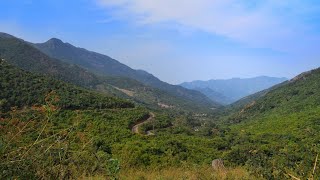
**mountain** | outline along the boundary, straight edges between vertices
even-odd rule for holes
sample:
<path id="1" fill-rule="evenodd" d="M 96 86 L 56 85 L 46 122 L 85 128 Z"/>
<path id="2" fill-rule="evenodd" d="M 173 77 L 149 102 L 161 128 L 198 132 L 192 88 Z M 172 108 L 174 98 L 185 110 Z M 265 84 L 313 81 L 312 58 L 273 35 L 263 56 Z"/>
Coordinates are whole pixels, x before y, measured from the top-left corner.
<path id="1" fill-rule="evenodd" d="M 32 45 L 44 53 L 53 58 L 59 59 L 63 61 L 68 63 L 75 64 L 92 72 L 97 73 L 101 75 L 116 76 L 125 77 L 129 78 L 134 79 L 144 84 L 161 90 L 167 92 L 173 96 L 184 99 L 188 100 L 196 104 L 201 104 L 210 108 L 215 107 L 221 106 L 213 100 L 211 100 L 201 93 L 197 91 L 187 89 L 180 86 L 172 85 L 164 82 L 160 80 L 151 74 L 145 71 L 139 70 L 135 70 L 107 56 L 81 48 L 76 47 L 68 43 L 65 43 L 58 39 L 54 38 L 44 43 L 38 43 Z"/>
<path id="2" fill-rule="evenodd" d="M 230 161 L 236 161 L 240 164 L 245 164 L 251 167 L 256 174 L 260 174 L 267 179 L 286 179 L 291 178 L 290 174 L 296 177 L 301 177 L 301 179 L 307 179 L 312 176 L 311 172 L 314 167 L 315 159 L 320 152 L 319 140 L 320 138 L 320 118 L 320 68 L 302 74 L 288 81 L 256 94 L 250 103 L 241 103 L 244 105 L 239 109 L 239 104 L 235 105 L 236 111 L 232 110 L 227 114 L 227 118 L 223 120 L 230 129 L 230 134 L 233 134 L 232 138 L 233 147 L 229 155 Z"/>
<path id="3" fill-rule="evenodd" d="M 123 99 L 108 96 L 89 87 L 96 82 L 99 87 L 108 82 L 105 78 L 110 80 L 113 85 L 120 83 L 116 89 L 122 84 L 122 88 L 135 86 L 140 87 L 136 81 L 127 78 L 123 84 L 123 78 L 103 77 L 98 77 L 93 74 L 83 72 L 90 77 L 85 83 L 81 83 L 82 79 L 73 78 L 62 72 L 67 70 L 81 73 L 83 69 L 63 63 L 53 63 L 58 60 L 51 59 L 40 53 L 20 40 L 9 38 L 0 39 L 0 153 L 0 179 L 61 179 L 101 178 L 106 179 L 129 179 L 130 171 L 135 173 L 132 177 L 146 178 L 136 171 L 143 168 L 149 171 L 140 170 L 148 175 L 151 171 L 159 175 L 159 166 L 165 175 L 169 168 L 176 174 L 177 170 L 181 170 L 179 177 L 184 178 L 186 173 L 194 174 L 199 172 L 199 168 L 190 170 L 197 163 L 204 174 L 198 175 L 195 179 L 210 179 L 214 176 L 207 170 L 212 159 L 221 156 L 222 152 L 218 152 L 212 139 L 198 134 L 209 132 L 203 127 L 199 127 L 199 132 L 195 132 L 185 120 L 185 114 L 177 111 L 170 112 L 157 110 L 152 112 L 142 107 L 135 107 L 132 102 Z M 79 86 L 63 81 L 64 78 L 79 84 Z M 134 127 L 139 123 L 138 133 L 133 132 Z M 202 123 L 206 117 L 199 117 Z M 235 177 L 234 172 L 227 177 Z M 32 66 L 37 60 L 40 64 Z M 152 175 L 146 179 L 155 179 Z M 20 68 L 11 64 L 16 63 Z M 153 130 L 150 135 L 146 132 Z M 159 91 L 154 88 L 150 91 Z M 239 168 L 234 171 L 239 173 Z M 221 179 L 214 175 L 215 179 Z M 168 178 L 173 176 L 169 173 Z"/>
<path id="4" fill-rule="evenodd" d="M 244 79 L 236 78 L 224 80 L 195 81 L 186 82 L 179 85 L 189 89 L 196 89 L 213 99 L 217 99 L 205 90 L 208 88 L 215 92 L 215 93 L 220 94 L 218 97 L 222 95 L 222 96 L 226 97 L 217 102 L 225 104 L 230 104 L 242 98 L 255 93 L 271 87 L 282 82 L 288 80 L 285 78 L 278 78 L 263 76 L 258 77 Z"/>
<path id="5" fill-rule="evenodd" d="M 227 105 L 231 103 L 232 101 L 232 100 L 221 93 L 215 91 L 210 88 L 206 87 L 207 88 L 201 88 L 197 87 L 193 89 L 196 90 L 202 93 L 212 100 L 213 100 L 222 104 L 223 105 Z"/>
<path id="6" fill-rule="evenodd" d="M 0 179 L 86 179 L 90 178 L 117 179 L 129 179 L 135 177 L 146 179 L 167 179 L 159 174 L 167 174 L 169 179 L 174 175 L 182 180 L 187 174 L 193 179 L 278 179 L 319 179 L 320 171 L 317 160 L 320 153 L 320 68 L 301 74 L 293 79 L 271 87 L 244 98 L 228 106 L 222 111 L 216 110 L 211 113 L 193 112 L 198 107 L 204 107 L 188 99 L 177 97 L 168 92 L 152 87 L 129 77 L 98 75 L 78 65 L 71 64 L 48 56 L 21 39 L 5 34 L 0 34 L 0 170 Z M 220 177 L 213 174 L 211 165 L 213 159 L 222 159 L 227 167 Z M 226 99 L 224 95 L 209 88 L 197 88 L 210 95 Z M 170 108 L 170 112 L 157 108 L 144 108 L 152 106 Z M 130 100 L 146 106 L 136 106 Z M 181 112 L 179 108 L 184 109 L 189 113 Z M 231 167 L 236 168 L 229 174 Z"/>
<path id="7" fill-rule="evenodd" d="M 52 58 L 48 56 L 32 46 L 27 42 L 4 33 L 0 33 L 0 57 L 6 59 L 7 62 L 24 70 L 46 75 L 75 85 L 99 91 L 111 96 L 115 96 L 128 99 L 131 99 L 137 103 L 147 106 L 151 108 L 168 107 L 178 109 L 208 109 L 212 107 L 219 107 L 219 105 L 214 104 L 203 95 L 197 92 L 195 94 L 200 94 L 200 98 L 204 98 L 207 100 L 201 101 L 202 100 L 194 101 L 189 98 L 183 98 L 189 95 L 193 97 L 192 94 L 194 91 L 187 90 L 186 95 L 177 97 L 171 93 L 149 86 L 132 79 L 124 77 L 107 76 L 97 75 L 77 65 L 64 62 L 58 59 Z M 191 95 L 187 92 L 192 92 Z"/>
<path id="8" fill-rule="evenodd" d="M 184 116 L 178 113 L 173 116 L 163 111 L 150 112 L 144 107 L 134 107 L 133 103 L 122 99 L 110 97 L 100 93 L 73 85 L 43 74 L 30 72 L 11 65 L 4 59 L 0 59 L 0 153 L 0 179 L 49 179 L 131 179 L 135 177 L 146 179 L 170 179 L 173 173 L 181 179 L 185 179 L 186 174 L 199 174 L 194 179 L 221 179 L 219 174 L 214 176 L 209 171 L 211 161 L 222 154 L 217 151 L 211 138 L 196 135 L 188 125 L 184 123 Z M 256 179 L 244 170 L 238 168 L 225 173 L 230 178 L 239 177 L 238 172 L 246 174 L 240 175 L 243 179 Z M 148 132 L 153 129 L 153 133 L 148 136 Z M 167 175 L 168 169 L 173 172 Z M 194 170 L 195 163 L 199 166 Z M 135 128 L 137 126 L 137 132 L 133 132 Z M 177 120 L 177 124 L 171 124 Z"/>
<path id="9" fill-rule="evenodd" d="M 271 88 L 261 96 L 252 101 L 250 106 L 245 107 L 238 116 L 238 120 L 245 119 L 252 116 L 263 114 L 279 113 L 284 114 L 291 114 L 306 111 L 304 110 L 315 109 L 320 106 L 320 93 L 317 91 L 320 90 L 320 68 L 307 72 L 303 73 L 289 81 L 283 83 Z"/>
<path id="10" fill-rule="evenodd" d="M 227 106 L 226 105 L 226 109 L 229 109 L 238 110 L 244 107 L 245 106 L 255 102 L 257 100 L 263 97 L 269 93 L 267 92 L 269 92 L 280 87 L 285 85 L 289 83 L 291 81 L 285 81 L 281 83 L 271 87 L 271 88 L 266 89 L 253 94 L 245 97 Z"/>
<path id="11" fill-rule="evenodd" d="M 10 35 L 4 33 L 0 33 L 0 57 L 6 59 L 7 62 L 13 65 L 21 68 L 25 70 L 39 73 L 53 76 L 57 78 L 65 81 L 71 83 L 81 86 L 88 87 L 93 87 L 99 84 L 99 78 L 95 75 L 77 66 L 65 63 L 61 61 L 53 59 L 42 53 L 38 50 L 34 48 L 24 41 L 16 38 Z"/>

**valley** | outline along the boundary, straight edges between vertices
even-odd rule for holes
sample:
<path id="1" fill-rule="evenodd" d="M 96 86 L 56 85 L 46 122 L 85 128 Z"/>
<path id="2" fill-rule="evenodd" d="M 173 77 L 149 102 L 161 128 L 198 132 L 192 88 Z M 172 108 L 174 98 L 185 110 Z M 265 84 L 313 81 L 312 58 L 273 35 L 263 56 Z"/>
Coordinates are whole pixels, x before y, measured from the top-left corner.
<path id="1" fill-rule="evenodd" d="M 199 90 L 197 91 L 201 92 L 211 99 L 215 100 L 224 105 L 229 105 L 234 103 L 239 100 L 248 96 L 270 88 L 288 80 L 285 78 L 279 78 L 263 76 L 259 76 L 261 77 L 239 79 L 241 78 L 235 78 L 223 80 L 217 80 L 199 81 L 187 82 L 180 84 L 183 87 L 190 89 Z"/>
<path id="2" fill-rule="evenodd" d="M 320 171 L 317 158 L 320 150 L 320 69 L 315 69 L 289 80 L 282 78 L 259 77 L 251 79 L 218 80 L 218 86 L 216 81 L 184 83 L 179 86 L 164 82 L 147 72 L 133 69 L 105 55 L 79 48 L 55 38 L 43 43 L 31 43 L 5 33 L 0 34 L 0 179 L 292 179 L 293 177 L 301 179 L 319 179 Z M 223 159 L 226 169 L 222 171 L 213 170 L 210 163 L 215 159 Z"/>

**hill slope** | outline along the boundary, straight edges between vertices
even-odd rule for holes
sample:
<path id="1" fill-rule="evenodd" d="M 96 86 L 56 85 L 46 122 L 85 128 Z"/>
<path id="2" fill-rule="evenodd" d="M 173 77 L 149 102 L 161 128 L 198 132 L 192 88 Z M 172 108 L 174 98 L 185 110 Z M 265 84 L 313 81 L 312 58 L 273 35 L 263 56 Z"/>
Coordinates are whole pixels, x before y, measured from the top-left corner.
<path id="1" fill-rule="evenodd" d="M 39 73 L 49 75 L 67 82 L 86 87 L 93 87 L 99 84 L 99 78 L 95 75 L 77 66 L 65 63 L 58 60 L 51 59 L 46 55 L 34 48 L 24 41 L 8 35 L 1 32 L 0 37 L 0 56 L 8 62 L 13 65 L 21 68 L 25 70 Z"/>
<path id="2" fill-rule="evenodd" d="M 252 102 L 252 105 L 246 109 L 241 112 L 244 112 L 240 115 L 246 118 L 253 115 L 257 114 L 266 114 L 273 113 L 289 114 L 298 112 L 318 107 L 320 104 L 320 92 L 319 94 L 320 86 L 320 69 L 316 69 L 302 74 L 293 79 L 289 81 L 274 87 L 264 93 L 264 95 Z"/>
<path id="3" fill-rule="evenodd" d="M 219 105 L 197 91 L 187 89 L 180 86 L 171 85 L 160 80 L 151 74 L 147 72 L 140 70 L 135 70 L 105 55 L 86 50 L 82 48 L 78 48 L 68 43 L 63 43 L 60 39 L 53 38 L 44 43 L 34 44 L 33 45 L 40 50 L 49 56 L 55 58 L 60 59 L 64 61 L 69 63 L 76 64 L 93 72 L 105 75 L 118 76 L 130 78 L 134 79 L 147 85 L 167 92 L 174 96 L 188 100 L 189 100 L 197 104 L 202 104 L 209 107 L 215 107 L 219 106 Z"/>
<path id="4" fill-rule="evenodd" d="M 128 101 L 122 100 L 118 98 L 104 96 L 95 92 L 77 87 L 52 78 L 36 75 L 26 71 L 24 71 L 8 64 L 5 60 L 0 60 L 0 107 L 0 111 L 5 111 L 10 110 L 11 107 L 16 107 L 21 108 L 25 106 L 40 105 L 45 104 L 45 101 L 59 101 L 56 105 L 65 109 L 85 109 L 89 108 L 94 109 L 117 108 L 133 108 L 134 104 Z"/>
<path id="5" fill-rule="evenodd" d="M 271 88 L 266 89 L 253 94 L 245 97 L 229 105 L 224 108 L 225 111 L 231 110 L 235 112 L 240 110 L 244 108 L 246 106 L 251 106 L 249 105 L 255 103 L 255 101 L 263 97 L 269 93 L 267 92 L 269 92 L 280 87 L 285 85 L 289 83 L 291 81 L 286 81 L 281 83 L 271 87 Z"/>
<path id="6" fill-rule="evenodd" d="M 138 103 L 147 105 L 155 108 L 159 107 L 159 104 L 165 104 L 171 107 L 175 107 L 181 109 L 206 108 L 210 109 L 211 104 L 200 102 L 197 103 L 189 99 L 185 99 L 182 97 L 176 97 L 170 93 L 147 86 L 135 80 L 129 78 L 105 76 L 99 76 L 76 65 L 66 63 L 57 59 L 51 58 L 24 41 L 4 33 L 0 33 L 0 57 L 5 58 L 7 62 L 28 71 L 30 71 L 51 76 L 57 79 L 80 86 L 100 91 L 109 95 L 113 95 L 132 99 Z"/>
<path id="7" fill-rule="evenodd" d="M 225 104 L 230 104 L 242 98 L 255 93 L 271 87 L 282 82 L 286 80 L 285 78 L 277 78 L 262 76 L 260 77 L 251 78 L 245 79 L 236 78 L 225 80 L 217 80 L 201 81 L 197 81 L 182 83 L 181 86 L 191 89 L 204 89 L 208 88 L 215 92 L 224 96 L 225 98 L 221 99 L 220 97 L 221 102 Z M 207 95 L 206 92 L 208 91 L 200 91 Z M 211 97 L 209 93 L 208 97 Z"/>
<path id="8" fill-rule="evenodd" d="M 146 109 L 140 107 L 136 108 L 130 102 L 116 98 L 109 97 L 43 75 L 32 73 L 15 67 L 0 59 L 0 162 L 0 179 L 87 179 L 92 176 L 97 176 L 104 179 L 111 179 L 119 176 L 120 167 L 122 176 L 127 177 L 128 173 L 135 172 L 140 169 L 148 174 L 152 171 L 164 171 L 169 168 L 173 173 L 183 167 L 179 176 L 184 177 L 187 172 L 193 173 L 192 167 L 198 165 L 196 171 L 200 179 L 212 179 L 211 171 L 206 171 L 212 159 L 216 159 L 220 153 L 214 148 L 211 139 L 191 133 L 189 129 L 180 125 L 176 127 L 166 125 L 174 121 L 176 117 L 160 112 L 156 112 L 150 123 L 157 128 L 156 135 L 148 137 L 132 133 L 131 128 L 147 118 L 149 113 Z M 144 178 L 138 172 L 134 177 Z M 176 119 L 181 122 L 183 116 Z M 200 176 L 198 167 L 202 167 Z"/>
<path id="9" fill-rule="evenodd" d="M 261 92 L 264 94 L 229 117 L 225 122 L 233 135 L 231 139 L 233 146 L 227 156 L 230 160 L 239 164 L 245 164 L 253 169 L 257 174 L 261 174 L 268 179 L 283 179 L 290 178 L 289 174 L 306 179 L 311 177 L 316 155 L 320 153 L 320 148 L 319 143 L 320 137 L 319 133 L 320 129 L 320 69 L 316 69 L 302 74 L 293 79 L 278 86 L 272 88 L 266 92 Z M 315 173 L 319 175 L 319 169 L 315 169 Z"/>

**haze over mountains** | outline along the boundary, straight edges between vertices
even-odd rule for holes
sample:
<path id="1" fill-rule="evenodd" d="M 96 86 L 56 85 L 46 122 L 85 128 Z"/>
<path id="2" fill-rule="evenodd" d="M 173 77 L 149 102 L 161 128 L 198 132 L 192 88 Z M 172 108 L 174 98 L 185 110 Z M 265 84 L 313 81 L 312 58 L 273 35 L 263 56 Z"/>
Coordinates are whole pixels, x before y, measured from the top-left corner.
<path id="1" fill-rule="evenodd" d="M 61 39 L 53 38 L 44 43 L 31 44 L 35 47 L 52 58 L 60 59 L 68 63 L 75 64 L 91 71 L 103 75 L 125 77 L 134 79 L 145 84 L 171 93 L 172 94 L 182 98 L 186 97 L 191 100 L 197 102 L 204 102 L 209 103 L 209 101 L 196 92 L 198 91 L 205 95 L 214 102 L 219 103 L 224 105 L 232 103 L 246 96 L 271 87 L 288 79 L 285 78 L 275 78 L 264 76 L 254 78 L 244 79 L 236 78 L 228 80 L 211 80 L 206 82 L 204 81 L 194 81 L 190 83 L 182 83 L 181 86 L 191 90 L 196 90 L 196 91 L 188 91 L 185 89 L 178 86 L 171 85 L 160 80 L 148 72 L 141 70 L 135 70 L 115 60 L 108 56 L 97 53 L 81 48 L 76 47 L 68 43 L 64 43 Z"/>
<path id="2" fill-rule="evenodd" d="M 179 85 L 171 85 L 160 80 L 148 72 L 141 70 L 135 70 L 107 56 L 81 48 L 76 47 L 57 38 L 53 38 L 44 43 L 29 43 L 32 46 L 28 47 L 27 42 L 23 41 L 5 33 L 1 33 L 0 36 L 4 40 L 9 40 L 17 45 L 29 48 L 34 47 L 43 53 L 40 53 L 33 49 L 27 53 L 32 51 L 34 56 L 42 57 L 42 62 L 36 66 L 32 67 L 26 64 L 32 61 L 22 62 L 15 61 L 16 65 L 23 67 L 28 67 L 27 70 L 34 70 L 37 72 L 42 72 L 49 67 L 49 72 L 56 74 L 68 82 L 75 82 L 82 86 L 101 89 L 101 84 L 109 84 L 102 89 L 112 94 L 123 94 L 124 97 L 134 98 L 138 101 L 145 103 L 157 104 L 163 107 L 175 107 L 177 102 L 183 106 L 193 103 L 210 108 L 215 108 L 221 105 L 228 105 L 244 97 L 269 88 L 286 80 L 285 78 L 276 78 L 264 76 L 253 78 L 244 79 L 236 78 L 225 80 L 196 81 L 183 83 Z M 63 69 L 59 73 L 51 68 Z M 80 76 L 70 74 L 70 72 L 77 73 Z M 14 50 L 11 51 L 17 50 L 18 48 L 11 46 Z M 73 64 L 78 66 L 69 66 Z M 104 78 L 98 77 L 103 75 Z M 149 88 L 157 88 L 147 90 Z M 48 67 L 49 64 L 53 64 Z"/>
<path id="3" fill-rule="evenodd" d="M 286 78 L 278 78 L 274 77 L 260 76 L 261 77 L 247 78 L 243 79 L 237 78 L 222 80 L 195 81 L 182 83 L 180 85 L 186 88 L 200 91 L 201 92 L 211 99 L 215 99 L 218 102 L 224 104 L 230 104 L 242 98 L 258 92 L 269 88 L 275 85 L 283 82 L 287 80 Z"/>
<path id="4" fill-rule="evenodd" d="M 97 89 L 110 95 L 114 95 L 134 99 L 137 103 L 148 104 L 151 106 L 157 106 L 181 108 L 190 108 L 191 104 L 199 107 L 216 108 L 221 105 L 214 102 L 198 91 L 190 90 L 184 88 L 180 86 L 171 85 L 161 81 L 150 74 L 143 71 L 134 70 L 106 56 L 92 52 L 79 48 L 74 47 L 57 39 L 52 39 L 48 41 L 46 45 L 52 52 L 57 54 L 55 57 L 50 57 L 32 46 L 32 44 L 5 33 L 0 33 L 0 53 L 1 57 L 6 59 L 9 63 L 29 71 L 53 76 L 64 81 L 88 88 Z M 64 53 L 69 59 L 61 59 L 54 58 Z M 75 58 L 80 60 L 74 61 Z M 99 63 L 98 68 L 95 66 Z M 76 64 L 73 64 L 72 59 Z"/>

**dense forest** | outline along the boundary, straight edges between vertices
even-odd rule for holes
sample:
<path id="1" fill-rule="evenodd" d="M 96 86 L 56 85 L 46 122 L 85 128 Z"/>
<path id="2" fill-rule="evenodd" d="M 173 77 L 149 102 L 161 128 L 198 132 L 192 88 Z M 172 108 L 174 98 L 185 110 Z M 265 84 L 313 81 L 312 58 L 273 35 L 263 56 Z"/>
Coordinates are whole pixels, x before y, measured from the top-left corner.
<path id="1" fill-rule="evenodd" d="M 3 60 L 0 60 L 0 86 L 1 90 L 0 95 L 0 110 L 5 111 L 10 110 L 11 107 L 16 107 L 21 108 L 25 106 L 40 105 L 45 104 L 46 99 L 48 100 L 55 99 L 56 102 L 52 105 L 56 105 L 64 109 L 85 109 L 89 108 L 94 109 L 119 108 L 134 108 L 134 103 L 117 98 L 104 96 L 96 92 L 77 87 L 52 78 L 33 74 L 14 67 L 10 65 Z"/>

